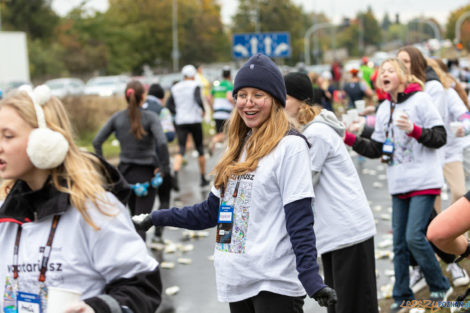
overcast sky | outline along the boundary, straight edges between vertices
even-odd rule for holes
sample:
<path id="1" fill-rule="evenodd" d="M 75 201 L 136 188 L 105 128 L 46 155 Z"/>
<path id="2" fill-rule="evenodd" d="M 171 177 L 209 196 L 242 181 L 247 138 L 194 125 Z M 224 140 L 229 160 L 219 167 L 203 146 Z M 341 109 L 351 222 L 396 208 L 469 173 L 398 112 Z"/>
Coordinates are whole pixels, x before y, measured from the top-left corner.
<path id="1" fill-rule="evenodd" d="M 335 22 L 339 22 L 344 17 L 353 17 L 357 11 L 363 11 L 370 5 L 377 18 L 381 20 L 385 12 L 388 12 L 392 20 L 396 13 L 400 13 L 400 17 L 402 22 L 406 21 L 417 16 L 432 17 L 439 21 L 444 26 L 451 11 L 470 3 L 470 0 L 372 0 L 292 0 L 297 4 L 302 6 L 306 12 L 317 11 L 323 12 Z M 53 0 L 52 5 L 53 9 L 60 15 L 65 15 L 70 9 L 79 4 L 83 0 Z M 222 6 L 222 18 L 225 23 L 230 23 L 230 18 L 232 14 L 236 12 L 238 0 L 218 0 Z M 108 5 L 108 0 L 89 0 L 89 6 L 98 10 L 105 11 Z"/>

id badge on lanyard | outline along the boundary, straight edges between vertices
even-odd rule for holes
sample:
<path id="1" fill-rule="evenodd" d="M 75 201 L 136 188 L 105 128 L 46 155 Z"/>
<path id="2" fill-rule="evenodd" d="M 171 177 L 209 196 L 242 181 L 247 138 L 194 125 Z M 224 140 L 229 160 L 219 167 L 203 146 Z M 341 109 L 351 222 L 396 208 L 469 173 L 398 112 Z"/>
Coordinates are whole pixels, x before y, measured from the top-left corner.
<path id="1" fill-rule="evenodd" d="M 238 189 L 241 181 L 237 181 L 236 187 L 232 196 L 234 199 L 233 205 L 228 205 L 223 201 L 225 194 L 224 187 L 222 187 L 221 199 L 221 203 L 219 207 L 217 228 L 216 231 L 216 242 L 224 244 L 230 244 L 231 242 L 232 233 L 234 221 L 234 211 L 235 201 L 238 193 Z"/>
<path id="2" fill-rule="evenodd" d="M 394 150 L 394 145 L 393 141 L 389 138 L 387 138 L 383 144 L 383 153 L 388 154 L 393 154 Z"/>
<path id="3" fill-rule="evenodd" d="M 47 268 L 52 248 L 53 239 L 60 219 L 60 215 L 56 215 L 53 220 L 47 243 L 45 247 L 42 259 L 40 265 L 40 274 L 38 279 L 39 287 L 39 293 L 37 294 L 21 291 L 18 285 L 19 273 L 19 268 L 18 264 L 19 256 L 19 249 L 22 230 L 21 224 L 18 227 L 14 250 L 13 281 L 10 281 L 7 276 L 6 280 L 5 289 L 3 297 L 4 298 L 3 311 L 5 313 L 44 313 L 45 311 L 47 295 L 47 288 L 45 284 Z"/>
<path id="4" fill-rule="evenodd" d="M 41 296 L 37 294 L 28 293 L 19 291 L 17 295 L 17 305 L 18 313 L 43 313 L 41 300 Z"/>

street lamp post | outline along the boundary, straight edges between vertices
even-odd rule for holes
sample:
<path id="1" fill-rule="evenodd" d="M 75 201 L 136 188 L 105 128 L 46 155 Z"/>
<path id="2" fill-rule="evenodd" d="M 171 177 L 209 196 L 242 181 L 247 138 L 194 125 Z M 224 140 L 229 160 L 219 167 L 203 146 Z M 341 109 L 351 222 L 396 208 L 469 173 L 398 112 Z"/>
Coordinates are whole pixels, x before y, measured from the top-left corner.
<path id="1" fill-rule="evenodd" d="M 460 15 L 460 16 L 456 22 L 455 31 L 455 37 L 456 43 L 460 42 L 461 38 L 460 39 L 461 33 L 461 28 L 462 24 L 466 18 L 470 16 L 470 11 L 467 11 Z"/>
<path id="2" fill-rule="evenodd" d="M 173 68 L 173 72 L 177 72 L 179 68 L 179 57 L 178 40 L 177 19 L 177 0 L 173 0 L 172 4 L 172 50 Z"/>
<path id="3" fill-rule="evenodd" d="M 431 20 L 423 18 L 417 18 L 413 20 L 415 21 L 429 25 L 432 29 L 434 33 L 434 37 L 438 40 L 441 41 L 441 35 L 440 30 L 438 25 Z"/>
<path id="4" fill-rule="evenodd" d="M 328 23 L 321 23 L 319 24 L 315 24 L 310 27 L 306 32 L 304 38 L 304 51 L 305 57 L 304 55 L 306 65 L 310 65 L 310 37 L 317 31 L 321 29 L 331 27 L 335 27 L 335 26 Z M 316 43 L 314 40 L 314 44 Z M 314 47 L 315 51 L 316 47 Z"/>

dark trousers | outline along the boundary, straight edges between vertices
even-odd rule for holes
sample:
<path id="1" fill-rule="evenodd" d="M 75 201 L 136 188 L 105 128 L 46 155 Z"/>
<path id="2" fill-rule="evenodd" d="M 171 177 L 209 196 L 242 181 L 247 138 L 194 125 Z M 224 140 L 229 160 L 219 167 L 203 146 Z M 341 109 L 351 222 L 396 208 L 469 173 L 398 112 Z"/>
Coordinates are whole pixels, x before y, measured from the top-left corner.
<path id="1" fill-rule="evenodd" d="M 231 313 L 303 313 L 304 296 L 298 297 L 292 297 L 265 291 L 261 291 L 258 295 L 238 302 L 233 302 L 229 303 Z"/>
<path id="2" fill-rule="evenodd" d="M 128 183 L 131 184 L 150 182 L 154 175 L 153 173 L 155 168 L 153 166 L 143 165 L 130 164 L 126 163 L 120 163 L 118 166 L 119 171 L 120 171 Z M 132 192 L 128 203 L 131 215 L 136 215 L 150 213 L 153 207 L 157 191 L 157 190 L 149 186 L 147 195 L 143 197 L 136 196 L 134 192 Z M 138 231 L 139 235 L 145 240 L 145 231 Z"/>
<path id="3" fill-rule="evenodd" d="M 168 173 L 163 179 L 163 183 L 159 186 L 158 190 L 158 194 L 160 203 L 159 210 L 168 209 L 169 209 L 170 205 L 170 195 L 172 187 L 171 186 L 171 177 Z M 162 236 L 163 230 L 163 226 L 156 226 L 155 229 L 155 236 L 160 237 Z"/>
<path id="4" fill-rule="evenodd" d="M 374 243 L 373 237 L 365 241 L 349 247 L 332 251 L 322 255 L 322 260 L 325 278 L 324 283 L 336 290 L 338 301 L 336 305 L 327 307 L 328 313 L 349 313 L 353 312 L 370 313 L 378 313 L 378 307 L 375 268 Z"/>

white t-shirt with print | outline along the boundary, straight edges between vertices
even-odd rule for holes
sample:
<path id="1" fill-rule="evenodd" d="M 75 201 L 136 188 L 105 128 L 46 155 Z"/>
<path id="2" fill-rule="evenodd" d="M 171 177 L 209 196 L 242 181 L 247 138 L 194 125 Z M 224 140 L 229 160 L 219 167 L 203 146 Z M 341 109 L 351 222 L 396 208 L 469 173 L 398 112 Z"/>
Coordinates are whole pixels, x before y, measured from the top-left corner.
<path id="1" fill-rule="evenodd" d="M 445 163 L 460 161 L 463 161 L 463 148 L 462 141 L 458 139 L 452 131 L 450 126 L 451 122 L 457 121 L 457 119 L 467 111 L 464 103 L 460 98 L 458 94 L 453 88 L 448 88 L 450 89 L 446 89 L 446 98 L 448 113 L 447 119 L 445 122 L 446 131 L 447 135 L 447 141 L 444 147 L 445 155 Z"/>
<path id="2" fill-rule="evenodd" d="M 371 138 L 376 141 L 384 143 L 386 139 L 386 130 L 389 129 L 389 136 L 393 139 L 394 143 L 393 164 L 387 166 L 388 187 L 390 194 L 398 194 L 412 191 L 441 188 L 443 184 L 443 178 L 441 162 L 436 149 L 426 147 L 413 138 L 409 136 L 402 130 L 395 126 L 393 122 L 397 117 L 398 110 L 406 112 L 410 120 L 419 127 L 424 128 L 431 128 L 439 125 L 443 126 L 443 122 L 429 95 L 423 92 L 417 92 L 405 101 L 397 104 L 393 114 L 392 122 L 389 126 L 389 121 L 391 105 L 389 100 L 384 101 L 378 108 L 375 129 Z"/>
<path id="3" fill-rule="evenodd" d="M 321 172 L 318 184 L 314 188 L 315 195 L 314 208 L 314 227 L 316 238 L 316 244 L 319 255 L 364 241 L 375 235 L 376 231 L 373 215 L 371 211 L 359 177 L 341 137 L 328 125 L 316 122 L 309 125 L 303 133 L 312 145 L 309 151 L 312 171 Z"/>
<path id="4" fill-rule="evenodd" d="M 95 230 L 85 222 L 78 210 L 70 208 L 60 218 L 52 246 L 52 251 L 50 257 L 46 274 L 46 285 L 73 290 L 82 293 L 81 299 L 85 299 L 103 294 L 105 285 L 118 278 L 130 278 L 141 272 L 153 271 L 159 263 L 149 255 L 145 244 L 136 232 L 129 215 L 123 205 L 111 194 L 107 192 L 107 201 L 111 207 L 105 212 L 114 212 L 114 216 L 106 216 L 90 206 L 88 211 L 92 219 L 101 230 Z M 39 271 L 43 248 L 47 242 L 53 217 L 51 216 L 38 221 L 24 224 L 23 226 L 19 251 L 19 287 L 20 291 L 38 294 L 38 283 Z M 13 279 L 13 253 L 18 224 L 8 222 L 0 223 L 0 233 L 2 252 L 0 259 L 0 308 L 3 308 L 4 296 L 11 290 Z"/>
<path id="5" fill-rule="evenodd" d="M 262 290 L 289 296 L 300 296 L 305 295 L 305 291 L 297 277 L 296 260 L 286 227 L 284 206 L 294 201 L 314 197 L 310 171 L 310 164 L 307 145 L 304 139 L 298 136 L 291 135 L 283 138 L 272 152 L 260 160 L 257 168 L 254 172 L 244 175 L 239 179 L 240 183 L 237 198 L 232 197 L 237 180 L 231 178 L 226 189 L 224 199 L 229 205 L 234 203 L 234 223 L 231 244 L 216 244 L 214 261 L 219 302 L 236 302 L 256 295 Z M 220 199 L 220 190 L 214 188 L 210 191 Z"/>

